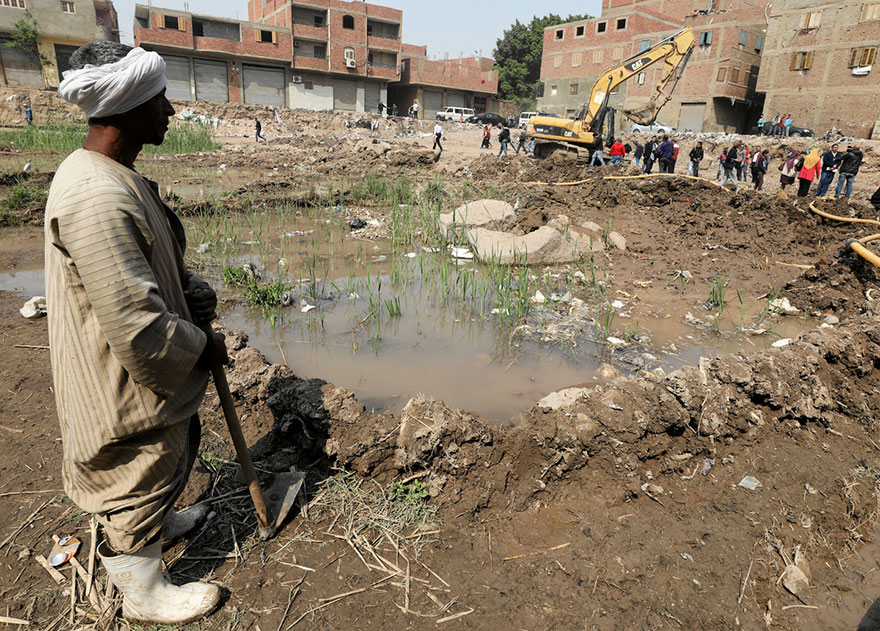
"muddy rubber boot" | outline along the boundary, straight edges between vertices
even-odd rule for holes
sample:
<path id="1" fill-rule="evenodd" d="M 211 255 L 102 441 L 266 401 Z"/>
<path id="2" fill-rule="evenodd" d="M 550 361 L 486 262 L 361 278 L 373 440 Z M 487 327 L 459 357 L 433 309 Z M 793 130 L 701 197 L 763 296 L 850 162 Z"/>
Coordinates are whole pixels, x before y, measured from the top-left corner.
<path id="1" fill-rule="evenodd" d="M 214 610 L 220 600 L 220 588 L 210 583 L 193 582 L 178 587 L 167 581 L 162 570 L 161 544 L 157 542 L 132 555 L 115 554 L 104 541 L 98 548 L 98 554 L 113 583 L 123 594 L 122 616 L 128 621 L 146 624 L 183 625 L 202 618 Z"/>
<path id="2" fill-rule="evenodd" d="M 163 522 L 161 538 L 162 547 L 165 548 L 179 538 L 189 533 L 202 523 L 206 517 L 209 511 L 209 507 L 205 504 L 201 504 L 179 512 L 172 508 L 167 513 Z"/>

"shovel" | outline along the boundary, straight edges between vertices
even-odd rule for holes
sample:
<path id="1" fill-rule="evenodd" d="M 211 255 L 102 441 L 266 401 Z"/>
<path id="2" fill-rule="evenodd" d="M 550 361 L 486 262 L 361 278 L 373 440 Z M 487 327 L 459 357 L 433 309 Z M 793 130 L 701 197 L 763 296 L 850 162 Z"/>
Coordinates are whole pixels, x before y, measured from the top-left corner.
<path id="1" fill-rule="evenodd" d="M 211 371 L 229 431 L 231 435 L 239 462 L 254 504 L 258 525 L 258 533 L 261 540 L 268 540 L 276 533 L 288 515 L 301 488 L 305 477 L 304 473 L 294 471 L 276 474 L 273 483 L 265 497 L 259 484 L 231 395 L 224 367 L 219 362 L 212 366 Z M 199 325 L 203 332 L 210 337 L 213 331 L 209 323 Z M 265 501 L 268 495 L 269 504 Z"/>

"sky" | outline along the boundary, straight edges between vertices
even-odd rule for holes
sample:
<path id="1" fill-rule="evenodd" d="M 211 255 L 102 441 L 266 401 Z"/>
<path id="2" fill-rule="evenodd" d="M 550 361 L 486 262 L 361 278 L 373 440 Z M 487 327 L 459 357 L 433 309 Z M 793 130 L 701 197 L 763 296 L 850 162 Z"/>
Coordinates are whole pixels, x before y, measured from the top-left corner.
<path id="1" fill-rule="evenodd" d="M 447 52 L 452 57 L 480 54 L 491 56 L 497 40 L 514 21 L 528 22 L 537 13 L 544 15 L 551 12 L 563 16 L 580 13 L 598 15 L 601 9 L 601 0 L 554 0 L 549 6 L 535 0 L 482 1 L 478 0 L 371 0 L 376 4 L 392 7 L 403 11 L 403 42 L 428 46 L 428 55 L 440 58 Z M 192 13 L 247 20 L 247 0 L 152 0 L 152 6 L 186 11 L 186 5 Z M 132 28 L 135 0 L 115 0 L 114 4 L 119 14 L 120 38 L 123 43 L 133 44 Z M 142 4 L 147 4 L 147 0 L 137 0 Z"/>

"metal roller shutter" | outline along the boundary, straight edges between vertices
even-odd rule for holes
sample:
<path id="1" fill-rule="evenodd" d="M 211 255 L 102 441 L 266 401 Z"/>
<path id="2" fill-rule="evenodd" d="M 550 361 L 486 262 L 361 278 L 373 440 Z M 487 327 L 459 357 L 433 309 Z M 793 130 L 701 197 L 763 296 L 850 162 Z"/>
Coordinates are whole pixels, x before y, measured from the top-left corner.
<path id="1" fill-rule="evenodd" d="M 0 45 L 0 54 L 7 83 L 11 86 L 24 87 L 43 87 L 44 83 L 42 79 L 40 64 L 31 60 L 25 56 L 11 48 L 5 45 L 5 40 Z"/>
<path id="2" fill-rule="evenodd" d="M 193 59 L 193 69 L 195 78 L 196 100 L 224 103 L 229 101 L 228 92 L 227 69 L 227 62 L 197 59 Z"/>
<path id="3" fill-rule="evenodd" d="M 427 119 L 433 119 L 439 111 L 443 108 L 442 103 L 442 92 L 425 90 L 423 93 L 424 97 L 424 102 L 422 118 Z"/>
<path id="4" fill-rule="evenodd" d="M 364 96 L 364 108 L 366 112 L 378 112 L 378 105 L 380 98 L 380 84 L 378 83 L 367 82 L 365 85 Z"/>
<path id="5" fill-rule="evenodd" d="M 688 131 L 696 133 L 702 132 L 704 120 L 706 103 L 685 103 L 681 105 L 679 121 L 677 128 L 680 131 Z"/>
<path id="6" fill-rule="evenodd" d="M 447 106 L 461 107 L 465 107 L 465 96 L 462 94 L 447 94 Z"/>
<path id="7" fill-rule="evenodd" d="M 351 111 L 356 110 L 357 96 L 357 86 L 356 82 L 348 80 L 336 80 L 334 83 L 334 109 L 339 110 L 347 110 Z"/>
<path id="8" fill-rule="evenodd" d="M 169 99 L 183 100 L 188 101 L 192 100 L 190 77 L 190 63 L 188 58 L 175 56 L 161 55 L 166 64 L 166 76 L 167 80 L 166 95 Z"/>
<path id="9" fill-rule="evenodd" d="M 244 101 L 251 104 L 258 104 L 285 108 L 285 78 L 284 69 L 266 67 L 243 65 Z"/>

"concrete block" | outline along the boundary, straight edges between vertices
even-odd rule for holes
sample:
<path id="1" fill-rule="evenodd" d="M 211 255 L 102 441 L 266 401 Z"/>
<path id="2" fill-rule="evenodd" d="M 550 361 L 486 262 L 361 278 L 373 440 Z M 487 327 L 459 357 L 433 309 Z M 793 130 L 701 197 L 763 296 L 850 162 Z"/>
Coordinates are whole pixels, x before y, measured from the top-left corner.
<path id="1" fill-rule="evenodd" d="M 466 203 L 450 213 L 441 214 L 439 218 L 440 227 L 449 239 L 454 225 L 459 230 L 463 227 L 468 228 L 483 227 L 500 222 L 515 215 L 513 207 L 505 201 L 484 199 Z"/>

